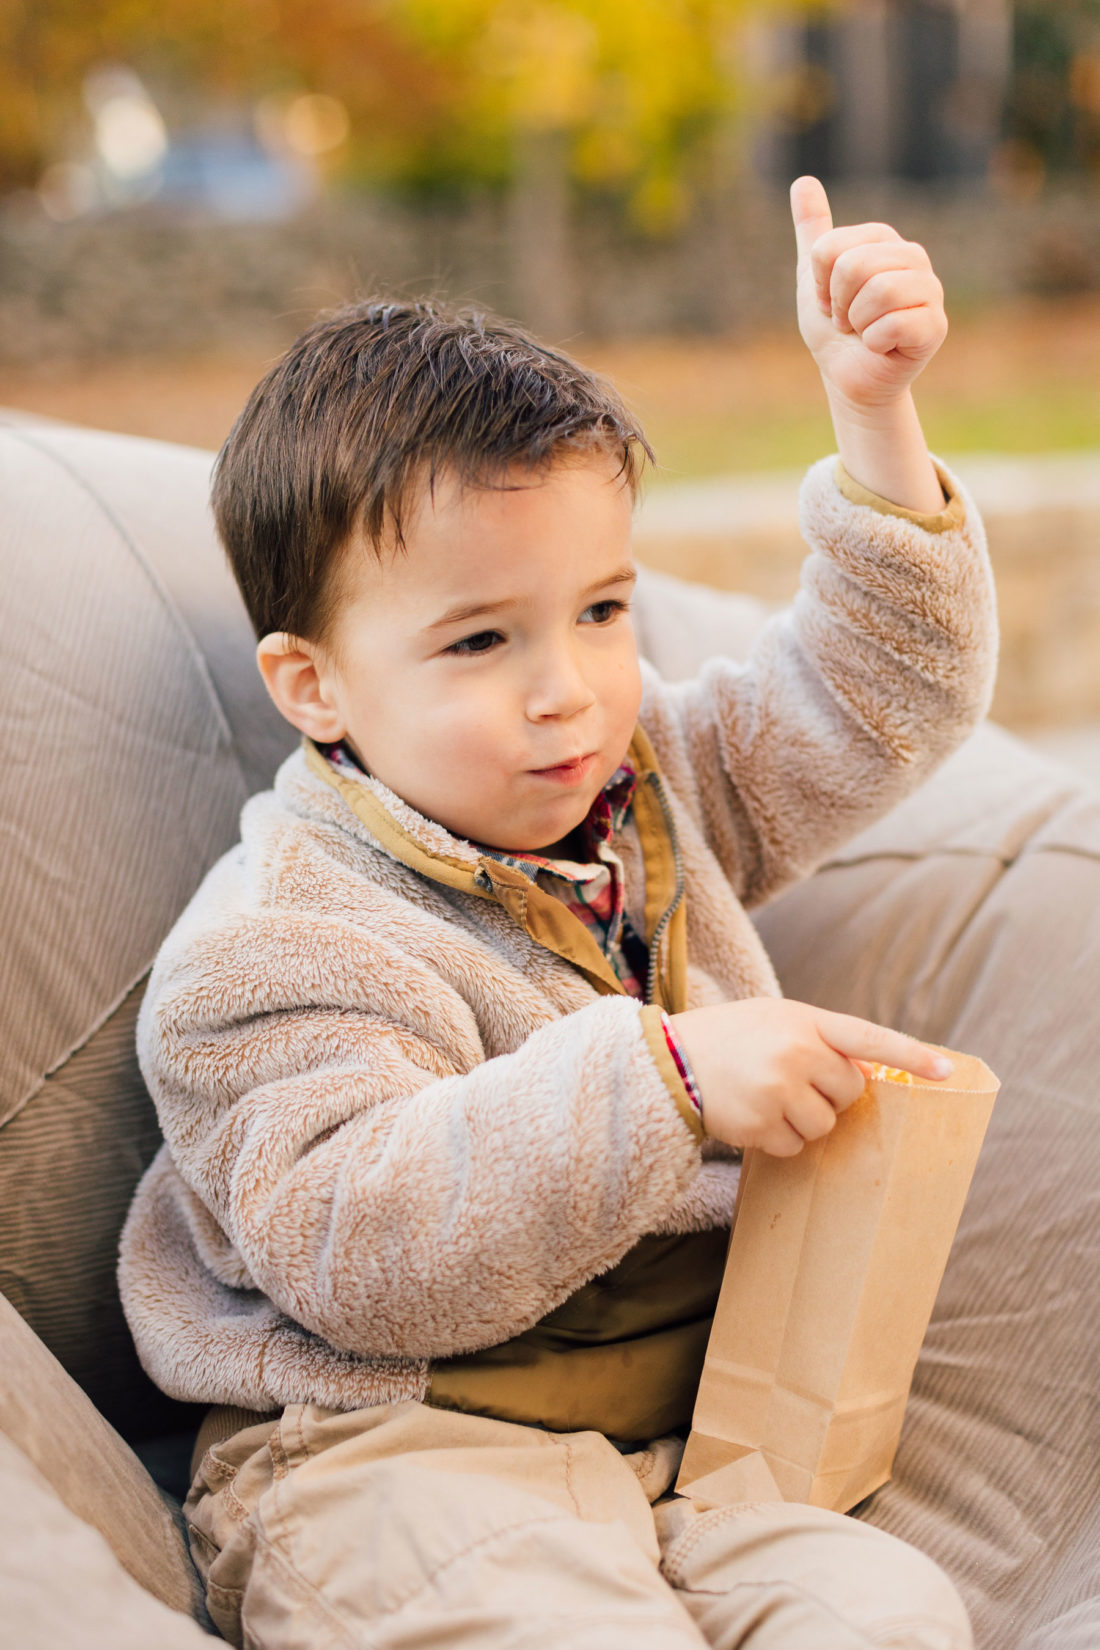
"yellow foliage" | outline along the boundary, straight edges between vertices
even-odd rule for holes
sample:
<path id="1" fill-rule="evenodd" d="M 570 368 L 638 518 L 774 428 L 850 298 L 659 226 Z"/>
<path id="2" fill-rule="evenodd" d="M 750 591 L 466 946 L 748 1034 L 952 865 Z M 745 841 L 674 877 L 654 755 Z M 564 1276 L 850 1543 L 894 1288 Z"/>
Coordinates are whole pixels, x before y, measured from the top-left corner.
<path id="1" fill-rule="evenodd" d="M 571 137 L 574 176 L 583 185 L 626 189 L 637 221 L 654 232 L 672 226 L 683 214 L 689 193 L 687 160 L 693 145 L 716 126 L 733 121 L 742 102 L 737 41 L 738 28 L 776 8 L 769 0 L 388 0 L 386 15 L 406 38 L 453 67 L 463 85 L 462 115 L 472 128 L 502 143 L 521 130 L 555 130 Z"/>
<path id="2" fill-rule="evenodd" d="M 174 109 L 201 108 L 204 99 L 249 109 L 265 98 L 319 97 L 337 101 L 351 121 L 344 159 L 364 177 L 502 179 L 523 153 L 522 133 L 555 132 L 565 136 L 576 182 L 628 194 L 639 221 L 653 229 L 673 222 L 682 210 L 691 173 L 690 156 L 709 131 L 734 121 L 742 104 L 737 30 L 780 6 L 780 0 L 8 0 L 0 9 L 0 176 L 15 182 L 63 155 L 82 119 L 81 84 L 87 71 L 104 63 L 125 63 Z"/>

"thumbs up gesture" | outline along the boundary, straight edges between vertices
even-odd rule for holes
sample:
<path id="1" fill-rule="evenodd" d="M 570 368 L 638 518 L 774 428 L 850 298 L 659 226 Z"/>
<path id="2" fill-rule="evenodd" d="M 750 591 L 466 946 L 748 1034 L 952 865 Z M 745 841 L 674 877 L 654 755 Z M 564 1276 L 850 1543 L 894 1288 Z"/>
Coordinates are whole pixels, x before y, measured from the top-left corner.
<path id="1" fill-rule="evenodd" d="M 834 229 L 826 190 L 815 177 L 800 177 L 791 187 L 791 205 L 797 244 L 797 300 L 800 331 L 817 362 L 827 388 L 853 410 L 883 408 L 898 400 L 938 349 L 947 333 L 942 287 L 922 246 L 905 240 L 892 228 L 879 222 Z"/>

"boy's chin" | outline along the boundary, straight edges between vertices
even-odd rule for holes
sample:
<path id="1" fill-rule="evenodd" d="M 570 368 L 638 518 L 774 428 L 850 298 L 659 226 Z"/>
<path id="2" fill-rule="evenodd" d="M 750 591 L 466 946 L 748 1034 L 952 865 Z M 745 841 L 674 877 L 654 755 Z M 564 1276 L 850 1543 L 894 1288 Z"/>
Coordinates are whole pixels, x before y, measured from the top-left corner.
<path id="1" fill-rule="evenodd" d="M 527 851 L 536 853 L 543 858 L 576 860 L 584 855 L 584 846 L 581 836 L 582 827 L 590 809 L 586 808 L 575 823 L 563 830 L 559 827 L 558 834 L 551 836 L 546 833 L 541 833 L 541 846 L 531 842 L 524 845 Z"/>
<path id="2" fill-rule="evenodd" d="M 580 829 L 590 810 L 590 804 L 580 812 L 574 823 L 563 823 L 560 819 L 552 825 L 541 830 L 534 827 L 527 836 L 521 839 L 517 833 L 508 833 L 508 842 L 496 843 L 487 838 L 480 839 L 485 847 L 492 847 L 495 851 L 513 855 L 534 854 L 544 858 L 576 859 L 582 848 L 579 838 Z"/>

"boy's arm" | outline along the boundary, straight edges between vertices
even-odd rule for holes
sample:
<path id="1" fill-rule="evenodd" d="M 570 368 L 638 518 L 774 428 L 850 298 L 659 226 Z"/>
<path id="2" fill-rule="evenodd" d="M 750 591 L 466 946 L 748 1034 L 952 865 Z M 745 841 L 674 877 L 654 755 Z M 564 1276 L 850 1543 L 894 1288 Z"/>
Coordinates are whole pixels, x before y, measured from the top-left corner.
<path id="1" fill-rule="evenodd" d="M 346 1352 L 408 1358 L 440 1357 L 499 1342 L 531 1325 L 665 1218 L 699 1170 L 701 1125 L 654 1057 L 660 1015 L 626 998 L 606 997 L 534 1032 L 513 1052 L 487 1060 L 466 992 L 394 940 L 346 922 L 283 911 L 191 929 L 157 962 L 138 1029 L 142 1064 L 178 1174 L 194 1246 L 207 1270 L 238 1289 L 259 1289 L 286 1315 Z M 457 974 L 493 964 L 458 928 L 447 961 Z M 129 1289 L 127 1308 L 140 1319 L 142 1295 L 158 1298 L 154 1282 Z M 142 1335 L 143 1354 L 155 1358 L 164 1327 Z M 136 1279 L 141 1265 L 131 1243 L 123 1258 Z M 208 905 L 225 905 L 227 895 L 211 889 Z M 503 1001 L 496 1011 L 506 1025 L 513 1008 Z"/>
<path id="2" fill-rule="evenodd" d="M 820 366 L 835 421 L 841 458 L 814 466 L 802 488 L 802 529 L 811 549 L 793 607 L 766 626 L 744 667 L 716 659 L 693 681 L 670 688 L 650 680 L 641 715 L 674 790 L 691 803 L 696 822 L 743 902 L 756 905 L 815 867 L 830 851 L 910 792 L 966 737 L 989 707 L 998 643 L 993 585 L 980 519 L 956 482 L 929 459 L 909 386 L 945 334 L 941 289 L 924 252 L 881 224 L 833 230 L 821 184 L 802 178 L 791 193 L 799 247 L 799 325 Z"/>

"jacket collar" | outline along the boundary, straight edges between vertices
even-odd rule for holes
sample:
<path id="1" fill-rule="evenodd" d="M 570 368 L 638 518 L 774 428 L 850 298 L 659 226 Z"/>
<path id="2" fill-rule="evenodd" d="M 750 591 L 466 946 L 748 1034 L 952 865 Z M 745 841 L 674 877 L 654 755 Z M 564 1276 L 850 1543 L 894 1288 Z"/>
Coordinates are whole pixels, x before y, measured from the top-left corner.
<path id="1" fill-rule="evenodd" d="M 623 987 L 590 929 L 561 903 L 514 867 L 506 865 L 420 816 L 376 781 L 341 774 L 311 740 L 303 741 L 305 763 L 312 774 L 333 788 L 386 854 L 426 878 L 465 894 L 488 899 L 500 904 L 531 937 L 580 969 L 600 993 L 623 994 Z M 647 999 L 671 1009 L 682 1007 L 686 953 L 682 874 L 676 842 L 653 748 L 643 729 L 637 726 L 629 748 L 629 758 L 638 775 L 633 806 L 645 864 L 645 936 L 652 952 Z"/>

